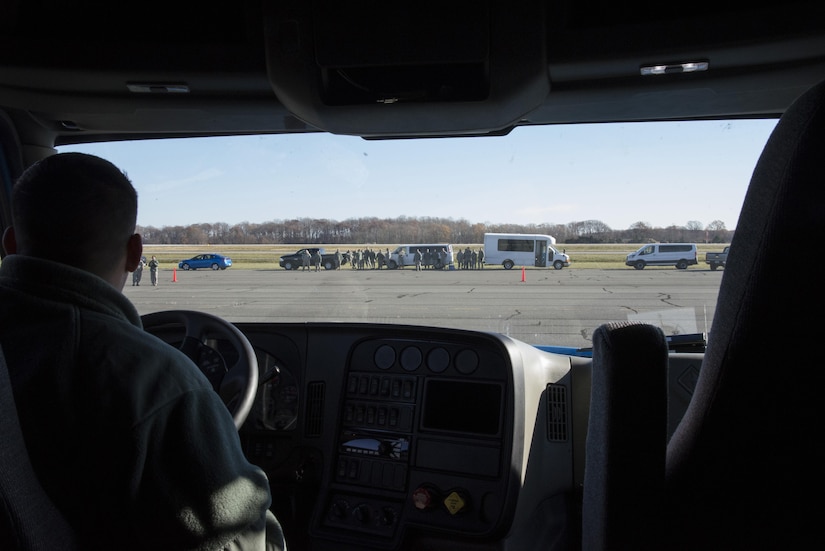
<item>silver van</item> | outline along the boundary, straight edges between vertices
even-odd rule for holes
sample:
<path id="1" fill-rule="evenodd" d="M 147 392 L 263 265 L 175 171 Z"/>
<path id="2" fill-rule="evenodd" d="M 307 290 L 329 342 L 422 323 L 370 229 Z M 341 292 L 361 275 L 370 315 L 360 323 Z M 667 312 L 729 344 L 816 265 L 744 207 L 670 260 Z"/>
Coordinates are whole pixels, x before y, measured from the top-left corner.
<path id="1" fill-rule="evenodd" d="M 697 244 L 689 243 L 654 243 L 643 246 L 636 251 L 627 255 L 626 260 L 626 265 L 641 270 L 648 266 L 661 266 L 670 265 L 674 266 L 678 269 L 686 269 L 690 265 L 696 265 L 698 262 Z"/>

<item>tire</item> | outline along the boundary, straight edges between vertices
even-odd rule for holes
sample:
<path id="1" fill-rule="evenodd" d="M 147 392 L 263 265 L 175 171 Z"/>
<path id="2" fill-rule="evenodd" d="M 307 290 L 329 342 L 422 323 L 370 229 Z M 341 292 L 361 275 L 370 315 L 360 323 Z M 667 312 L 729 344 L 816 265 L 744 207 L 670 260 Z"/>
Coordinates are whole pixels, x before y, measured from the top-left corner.
<path id="1" fill-rule="evenodd" d="M 398 265 L 397 264 L 394 260 L 389 260 L 387 264 L 389 270 L 390 269 L 397 269 Z"/>
<path id="2" fill-rule="evenodd" d="M 642 270 L 644 269 L 646 265 L 645 261 L 641 260 L 640 260 L 635 263 L 634 268 L 638 270 Z"/>
<path id="3" fill-rule="evenodd" d="M 284 264 L 285 271 L 286 270 L 291 270 L 295 269 L 295 267 L 291 261 L 286 261 Z"/>
<path id="4" fill-rule="evenodd" d="M 211 266 L 211 269 L 214 271 L 216 271 L 220 269 L 220 267 L 217 263 L 213 263 Z"/>
<path id="5" fill-rule="evenodd" d="M 711 263 L 710 266 L 710 268 L 712 271 L 716 271 L 718 267 L 718 265 L 714 263 Z"/>
<path id="6" fill-rule="evenodd" d="M 324 262 L 323 266 L 325 270 L 331 270 L 335 269 L 335 263 L 332 261 L 328 260 Z"/>
<path id="7" fill-rule="evenodd" d="M 184 271 L 189 271 L 191 268 L 191 266 L 187 263 L 185 263 L 181 265 L 181 269 L 186 270 Z"/>
<path id="8" fill-rule="evenodd" d="M 558 260 L 556 261 L 555 261 L 553 265 L 554 269 L 559 270 L 563 269 L 564 265 L 564 264 L 562 261 Z"/>
<path id="9" fill-rule="evenodd" d="M 686 260 L 682 259 L 684 260 L 677 261 L 676 268 L 680 270 L 684 270 L 688 268 L 688 264 Z"/>
<path id="10" fill-rule="evenodd" d="M 508 270 L 512 269 L 514 265 L 513 261 L 508 259 L 503 262 L 502 265 L 504 268 L 504 269 Z"/>

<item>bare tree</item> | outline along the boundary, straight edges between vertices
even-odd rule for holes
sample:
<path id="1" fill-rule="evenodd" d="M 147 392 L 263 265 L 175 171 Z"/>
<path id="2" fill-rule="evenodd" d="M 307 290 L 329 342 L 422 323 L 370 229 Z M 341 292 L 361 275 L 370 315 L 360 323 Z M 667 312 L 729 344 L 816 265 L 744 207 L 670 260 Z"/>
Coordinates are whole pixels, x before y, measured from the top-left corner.
<path id="1" fill-rule="evenodd" d="M 137 231 L 143 235 L 144 242 L 155 244 L 311 244 L 404 243 L 425 242 L 482 243 L 484 232 L 509 233 L 532 233 L 552 235 L 561 243 L 594 243 L 664 241 L 696 241 L 729 242 L 733 232 L 726 229 L 723 221 L 715 220 L 703 229 L 699 221 L 689 221 L 684 227 L 673 225 L 666 228 L 655 228 L 646 222 L 636 222 L 626 230 L 614 230 L 600 220 L 575 221 L 564 224 L 545 223 L 515 224 L 470 223 L 466 219 L 402 217 L 382 218 L 372 217 L 348 219 L 341 221 L 307 218 L 269 221 L 262 223 L 243 222 L 233 225 L 225 223 L 205 223 L 186 226 L 138 227 Z"/>
<path id="2" fill-rule="evenodd" d="M 653 233 L 653 229 L 648 222 L 639 221 L 632 224 L 631 225 L 628 230 L 628 234 L 632 242 L 645 242 L 652 238 Z"/>

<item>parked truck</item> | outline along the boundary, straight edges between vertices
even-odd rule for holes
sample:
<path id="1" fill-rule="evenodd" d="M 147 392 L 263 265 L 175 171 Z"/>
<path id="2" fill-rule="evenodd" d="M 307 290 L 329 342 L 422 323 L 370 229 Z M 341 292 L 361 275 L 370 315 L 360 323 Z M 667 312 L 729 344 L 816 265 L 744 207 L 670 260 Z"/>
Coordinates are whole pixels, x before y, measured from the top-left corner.
<path id="1" fill-rule="evenodd" d="M 727 257 L 729 252 L 730 246 L 725 246 L 722 252 L 707 252 L 705 258 L 705 262 L 709 265 L 711 270 L 717 270 L 718 267 L 725 267 Z"/>
<path id="2" fill-rule="evenodd" d="M 302 248 L 293 253 L 279 257 L 279 265 L 287 270 L 293 270 L 300 269 L 304 263 L 302 257 L 304 250 L 308 251 L 311 255 L 320 250 L 322 258 L 322 266 L 327 270 L 332 270 L 340 267 L 336 253 L 326 253 L 324 248 L 312 247 L 308 248 Z M 346 256 L 342 254 L 342 259 L 341 264 L 346 264 L 347 260 Z"/>

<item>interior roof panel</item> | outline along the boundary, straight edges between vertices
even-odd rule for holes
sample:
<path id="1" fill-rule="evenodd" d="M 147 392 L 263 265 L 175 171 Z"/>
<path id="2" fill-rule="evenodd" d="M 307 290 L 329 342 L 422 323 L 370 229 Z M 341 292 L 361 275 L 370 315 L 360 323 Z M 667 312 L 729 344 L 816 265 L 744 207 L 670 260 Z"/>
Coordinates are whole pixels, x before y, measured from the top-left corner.
<path id="1" fill-rule="evenodd" d="M 32 126 L 31 135 L 51 135 L 59 142 L 203 133 L 301 132 L 319 130 L 298 112 L 290 112 L 279 98 L 268 71 L 267 34 L 274 30 L 263 21 L 267 9 L 313 9 L 319 14 L 328 0 L 248 0 L 221 4 L 151 0 L 129 7 L 101 0 L 19 0 L 0 7 L 0 105 Z M 535 54 L 543 57 L 549 93 L 540 105 L 524 105 L 522 118 L 475 129 L 478 134 L 497 134 L 516 124 L 739 116 L 772 116 L 780 114 L 798 92 L 825 76 L 825 2 L 805 0 L 754 2 L 743 16 L 741 1 L 699 0 L 687 3 L 616 2 L 612 0 L 547 0 L 544 4 L 546 50 Z M 641 64 L 697 60 L 684 58 L 706 58 L 711 65 L 702 75 L 666 75 L 652 80 L 638 77 Z M 186 84 L 189 94 L 132 94 L 126 86 L 133 83 Z M 449 118 L 451 110 L 433 103 L 432 114 L 443 118 L 443 135 L 467 132 L 468 115 Z M 384 128 L 378 119 L 392 109 L 364 109 L 357 105 L 343 123 L 375 118 L 375 128 Z M 416 136 L 415 117 L 392 119 L 403 135 Z M 513 5 L 505 0 L 486 0 L 475 4 L 484 7 Z M 102 16 L 112 20 L 108 25 L 91 24 Z M 500 107 L 479 105 L 480 110 Z"/>

